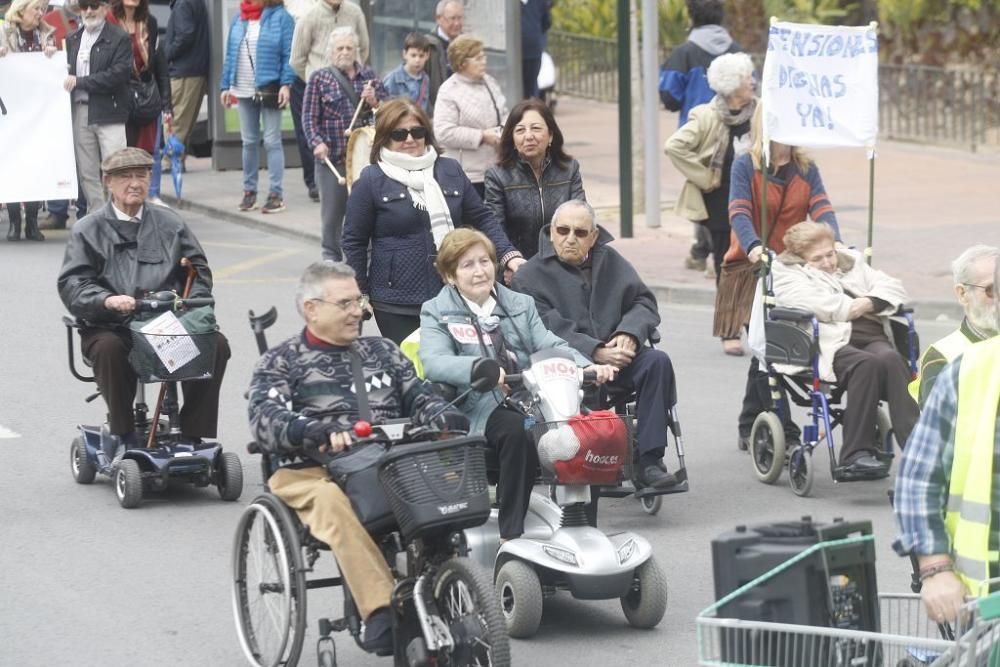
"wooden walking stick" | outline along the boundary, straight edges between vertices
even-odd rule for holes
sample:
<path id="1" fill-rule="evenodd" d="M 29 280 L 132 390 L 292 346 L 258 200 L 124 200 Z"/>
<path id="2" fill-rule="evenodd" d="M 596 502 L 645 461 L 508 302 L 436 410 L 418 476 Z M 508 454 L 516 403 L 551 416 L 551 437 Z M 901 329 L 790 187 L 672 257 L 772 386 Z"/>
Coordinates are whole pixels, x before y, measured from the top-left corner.
<path id="1" fill-rule="evenodd" d="M 151 449 L 155 440 L 155 436 L 162 405 L 166 391 L 166 383 L 161 383 L 160 389 L 154 411 L 153 417 L 150 423 L 150 428 L 147 440 L 147 449 Z M 189 297 L 197 271 L 191 262 L 188 258 L 181 258 L 180 265 L 185 269 L 186 275 L 185 286 L 181 298 L 186 299 Z"/>

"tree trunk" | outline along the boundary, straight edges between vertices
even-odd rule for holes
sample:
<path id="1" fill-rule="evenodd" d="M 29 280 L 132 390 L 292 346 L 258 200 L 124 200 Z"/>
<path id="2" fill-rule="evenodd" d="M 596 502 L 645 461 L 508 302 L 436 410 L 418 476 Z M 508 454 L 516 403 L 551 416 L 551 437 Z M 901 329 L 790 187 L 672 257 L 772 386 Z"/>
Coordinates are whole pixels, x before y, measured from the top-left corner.
<path id="1" fill-rule="evenodd" d="M 768 18 L 765 13 L 764 0 L 725 0 L 725 26 L 744 52 L 757 54 L 764 53 L 767 44 Z"/>

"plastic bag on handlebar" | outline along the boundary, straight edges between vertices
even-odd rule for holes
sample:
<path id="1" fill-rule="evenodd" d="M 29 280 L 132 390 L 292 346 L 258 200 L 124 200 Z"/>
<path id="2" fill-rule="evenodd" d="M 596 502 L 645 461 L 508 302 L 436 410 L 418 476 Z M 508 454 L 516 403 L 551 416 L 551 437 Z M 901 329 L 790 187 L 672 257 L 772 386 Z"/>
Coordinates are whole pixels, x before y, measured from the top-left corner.
<path id="1" fill-rule="evenodd" d="M 556 474 L 558 482 L 564 484 L 616 484 L 620 481 L 629 451 L 629 437 L 627 428 L 619 416 L 612 411 L 593 411 L 585 415 L 573 416 L 566 424 L 545 433 L 538 441 L 539 459 Z M 553 438 L 559 439 L 559 443 L 549 441 Z M 552 445 L 552 452 L 546 451 Z"/>
<path id="2" fill-rule="evenodd" d="M 181 365 L 176 365 L 169 368 L 159 356 L 150 339 L 160 341 L 142 332 L 142 328 L 158 317 L 162 317 L 165 313 L 156 313 L 142 320 L 135 318 L 129 324 L 133 345 L 129 355 L 130 364 L 140 380 L 145 383 L 182 380 L 203 380 L 211 378 L 214 369 L 217 344 L 215 334 L 218 330 L 213 307 L 205 306 L 183 311 L 173 312 L 197 349 L 198 353 L 197 357 Z"/>

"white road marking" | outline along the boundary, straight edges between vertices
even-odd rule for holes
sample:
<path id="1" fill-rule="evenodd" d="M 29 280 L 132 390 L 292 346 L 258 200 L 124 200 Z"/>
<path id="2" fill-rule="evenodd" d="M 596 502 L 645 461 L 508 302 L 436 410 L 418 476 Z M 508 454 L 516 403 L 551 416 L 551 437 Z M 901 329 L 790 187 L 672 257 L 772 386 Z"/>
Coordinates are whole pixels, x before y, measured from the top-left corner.
<path id="1" fill-rule="evenodd" d="M 10 439 L 22 437 L 18 433 L 5 427 L 0 423 L 0 439 Z"/>

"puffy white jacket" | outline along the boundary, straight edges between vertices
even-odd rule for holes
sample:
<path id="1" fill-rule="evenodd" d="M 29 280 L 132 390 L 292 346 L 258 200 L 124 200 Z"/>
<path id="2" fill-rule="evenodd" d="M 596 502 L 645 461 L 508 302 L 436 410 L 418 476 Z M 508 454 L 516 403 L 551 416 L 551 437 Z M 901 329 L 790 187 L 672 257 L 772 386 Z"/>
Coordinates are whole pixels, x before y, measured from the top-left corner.
<path id="1" fill-rule="evenodd" d="M 497 81 L 487 74 L 483 79 L 477 80 L 455 73 L 440 86 L 434 106 L 433 124 L 437 141 L 446 151 L 446 155 L 460 162 L 465 173 L 473 183 L 484 183 L 485 171 L 497 162 L 496 148 L 482 141 L 482 130 L 489 128 L 501 127 L 505 124 L 508 112 L 505 99 Z"/>

